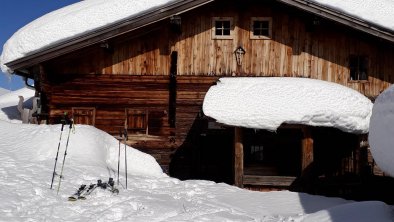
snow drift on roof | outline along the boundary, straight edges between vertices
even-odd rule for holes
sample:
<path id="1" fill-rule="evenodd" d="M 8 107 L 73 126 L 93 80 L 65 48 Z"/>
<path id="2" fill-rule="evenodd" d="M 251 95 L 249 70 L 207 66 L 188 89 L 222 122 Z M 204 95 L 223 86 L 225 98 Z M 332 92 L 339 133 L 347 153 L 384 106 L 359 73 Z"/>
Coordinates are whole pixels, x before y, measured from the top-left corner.
<path id="1" fill-rule="evenodd" d="M 333 9 L 341 11 L 346 14 L 356 17 L 370 23 L 372 23 L 387 29 L 394 31 L 394 25 L 393 21 L 394 13 L 394 0 L 309 0 L 326 6 Z"/>
<path id="2" fill-rule="evenodd" d="M 206 115 L 215 119 L 219 122 L 224 124 L 249 128 L 260 129 L 264 129 L 274 131 L 283 123 L 294 124 L 300 124 L 316 126 L 334 127 L 346 132 L 359 133 L 364 133 L 368 132 L 370 118 L 373 105 L 370 100 L 358 92 L 347 87 L 334 83 L 318 80 L 303 78 L 259 77 L 250 78 L 221 78 L 218 83 L 210 88 L 205 97 L 203 105 L 203 110 Z"/>
<path id="3" fill-rule="evenodd" d="M 33 21 L 16 32 L 4 45 L 2 54 L 0 57 L 0 62 L 2 71 L 11 73 L 13 71 L 8 69 L 4 64 L 23 57 L 41 49 L 72 38 L 119 21 L 142 12 L 173 1 L 173 0 L 91 0 L 87 1 L 82 1 L 65 7 L 47 14 Z"/>

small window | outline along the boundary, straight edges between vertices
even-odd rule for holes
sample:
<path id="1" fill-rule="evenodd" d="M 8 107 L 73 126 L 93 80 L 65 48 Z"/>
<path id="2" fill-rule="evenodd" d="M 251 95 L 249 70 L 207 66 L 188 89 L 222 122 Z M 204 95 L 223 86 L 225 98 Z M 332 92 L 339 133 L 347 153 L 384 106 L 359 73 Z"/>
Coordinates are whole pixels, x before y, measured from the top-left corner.
<path id="1" fill-rule="evenodd" d="M 356 80 L 354 81 L 363 80 L 368 80 L 368 57 L 364 56 L 355 55 L 351 55 L 349 58 L 349 64 L 350 76 L 350 80 Z"/>
<path id="2" fill-rule="evenodd" d="M 253 39 L 270 39 L 272 34 L 272 18 L 268 17 L 252 17 L 251 19 L 250 38 Z"/>
<path id="3" fill-rule="evenodd" d="M 146 110 L 126 109 L 126 125 L 128 133 L 133 134 L 144 134 L 148 135 L 148 111 Z"/>
<path id="4" fill-rule="evenodd" d="M 73 107 L 72 110 L 73 120 L 75 124 L 93 125 L 94 127 L 95 123 L 95 108 L 91 107 Z"/>
<path id="5" fill-rule="evenodd" d="M 212 21 L 213 21 L 212 36 L 213 39 L 232 39 L 233 37 L 233 20 L 232 18 L 214 17 Z"/>

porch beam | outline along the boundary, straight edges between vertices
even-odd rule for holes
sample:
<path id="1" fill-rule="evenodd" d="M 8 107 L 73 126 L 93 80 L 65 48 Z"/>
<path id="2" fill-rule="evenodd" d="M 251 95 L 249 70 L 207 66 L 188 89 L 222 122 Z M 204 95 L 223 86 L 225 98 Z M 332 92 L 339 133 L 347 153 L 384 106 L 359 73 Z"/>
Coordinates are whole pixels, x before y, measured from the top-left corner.
<path id="1" fill-rule="evenodd" d="M 314 156 L 313 149 L 313 139 L 312 137 L 310 128 L 306 126 L 302 127 L 303 136 L 302 143 L 302 152 L 301 156 L 302 156 L 301 162 L 302 160 L 301 167 L 302 165 L 301 173 L 303 173 L 308 166 L 313 162 L 313 154 Z"/>
<path id="2" fill-rule="evenodd" d="M 244 156 L 242 138 L 242 128 L 236 127 L 235 126 L 234 137 L 234 185 L 243 188 L 244 165 Z"/>

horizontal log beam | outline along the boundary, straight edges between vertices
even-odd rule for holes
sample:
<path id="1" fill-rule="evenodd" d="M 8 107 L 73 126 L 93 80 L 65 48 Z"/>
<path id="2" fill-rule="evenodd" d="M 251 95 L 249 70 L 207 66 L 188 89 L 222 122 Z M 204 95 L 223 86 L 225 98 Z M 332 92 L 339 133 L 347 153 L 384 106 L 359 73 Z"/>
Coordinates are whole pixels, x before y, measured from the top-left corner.
<path id="1" fill-rule="evenodd" d="M 246 185 L 251 185 L 270 186 L 278 186 L 285 187 L 289 186 L 295 181 L 296 177 L 286 176 L 266 176 L 248 175 L 244 175 L 243 178 L 243 184 Z"/>

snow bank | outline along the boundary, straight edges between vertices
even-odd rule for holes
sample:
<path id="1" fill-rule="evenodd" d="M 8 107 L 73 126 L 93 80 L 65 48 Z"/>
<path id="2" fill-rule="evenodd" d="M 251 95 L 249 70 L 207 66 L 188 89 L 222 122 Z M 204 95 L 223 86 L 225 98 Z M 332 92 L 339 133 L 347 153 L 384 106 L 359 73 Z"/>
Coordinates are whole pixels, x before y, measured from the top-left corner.
<path id="1" fill-rule="evenodd" d="M 112 172 L 117 171 L 118 146 L 118 142 L 115 138 L 108 134 L 91 126 L 83 125 L 76 125 L 71 131 L 70 136 L 66 167 L 72 167 L 73 164 L 79 165 L 100 167 L 104 169 L 103 172 L 93 172 L 98 175 L 104 173 L 108 174 L 106 168 Z M 37 161 L 52 160 L 56 154 L 61 131 L 61 125 L 41 125 L 23 124 L 23 125 L 0 122 L 0 134 L 9 136 L 9 138 L 15 138 L 15 140 L 9 141 L 7 146 L 12 147 L 18 147 L 19 157 Z M 127 147 L 128 173 L 132 175 L 155 176 L 164 176 L 160 167 L 152 156 L 141 152 L 131 147 Z M 61 141 L 62 141 L 60 153 L 62 156 L 69 131 L 69 127 L 65 125 Z M 123 157 L 120 167 L 120 171 L 124 172 L 124 144 L 121 150 L 121 157 Z"/>
<path id="2" fill-rule="evenodd" d="M 307 215 L 302 222 L 316 222 L 345 221 L 369 222 L 373 221 L 386 222 L 392 222 L 392 209 L 388 206 L 381 202 L 373 201 L 362 202 L 352 203 L 340 205 L 311 214 Z"/>
<path id="3" fill-rule="evenodd" d="M 21 89 L 14 91 L 1 95 L 0 96 L 0 120 L 16 123 L 21 123 L 21 116 L 17 108 L 17 107 L 19 100 L 19 96 L 23 96 L 24 98 L 24 102 L 23 107 L 31 109 L 32 107 L 32 102 L 31 98 L 35 95 L 35 91 L 27 88 L 21 88 Z"/>
<path id="4" fill-rule="evenodd" d="M 90 0 L 86 1 L 81 1 L 44 15 L 18 30 L 5 44 L 0 59 L 1 71 L 10 73 L 13 71 L 8 69 L 4 64 L 33 53 L 38 50 L 48 47 L 52 45 L 81 35 L 87 32 L 101 28 L 117 22 L 123 19 L 128 18 L 145 11 L 167 3 L 174 0 Z"/>
<path id="5" fill-rule="evenodd" d="M 394 140 L 394 84 L 379 95 L 374 104 L 371 119 L 370 125 L 369 140 L 372 155 L 378 166 L 386 173 L 394 177 L 394 146 L 393 148 Z"/>
<path id="6" fill-rule="evenodd" d="M 339 0 L 309 0 L 343 12 L 346 14 L 351 15 L 366 21 L 380 26 L 388 29 L 394 32 L 394 25 L 392 19 L 394 15 L 394 1 L 392 0 Z"/>
<path id="7" fill-rule="evenodd" d="M 206 115 L 211 117 L 224 124 L 257 129 L 264 129 L 274 131 L 283 123 L 317 126 L 333 127 L 347 132 L 358 133 L 367 133 L 372 109 L 372 104 L 370 100 L 358 92 L 345 86 L 325 81 L 303 78 L 292 78 L 266 77 L 258 78 L 251 78 L 221 78 L 218 83 L 210 88 L 205 97 L 203 105 L 203 110 Z"/>

